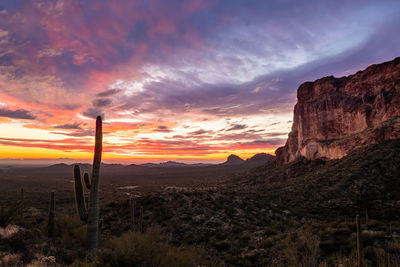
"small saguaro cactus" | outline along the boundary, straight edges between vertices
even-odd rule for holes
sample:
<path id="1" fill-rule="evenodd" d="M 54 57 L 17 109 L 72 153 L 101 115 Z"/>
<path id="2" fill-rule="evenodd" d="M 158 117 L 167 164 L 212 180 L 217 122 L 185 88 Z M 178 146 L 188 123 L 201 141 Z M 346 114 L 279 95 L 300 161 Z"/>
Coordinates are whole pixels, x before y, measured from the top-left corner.
<path id="1" fill-rule="evenodd" d="M 130 198 L 130 203 L 131 219 L 131 230 L 134 231 L 135 227 L 135 200 L 132 198 Z"/>
<path id="2" fill-rule="evenodd" d="M 21 197 L 20 195 L 22 206 L 23 204 L 23 207 L 20 212 L 21 221 L 23 224 L 24 220 L 24 215 L 25 201 L 24 194 L 24 190 L 25 189 L 21 188 Z"/>
<path id="3" fill-rule="evenodd" d="M 53 237 L 54 236 L 55 224 L 55 192 L 53 191 L 51 191 L 50 198 L 50 206 L 49 210 L 48 221 L 47 232 L 49 237 Z"/>
<path id="4" fill-rule="evenodd" d="M 357 240 L 357 266 L 360 267 L 362 266 L 362 233 L 361 224 L 360 222 L 359 215 L 356 215 L 356 220 Z"/>
<path id="5" fill-rule="evenodd" d="M 143 206 L 140 207 L 140 211 L 139 226 L 139 231 L 142 232 L 143 232 Z"/>
<path id="6" fill-rule="evenodd" d="M 89 205 L 85 206 L 85 198 L 84 196 L 80 169 L 79 165 L 75 165 L 74 169 L 75 191 L 75 197 L 77 210 L 81 220 L 87 223 L 87 228 L 88 244 L 90 249 L 96 249 L 98 246 L 99 210 L 99 177 L 101 160 L 102 146 L 102 120 L 99 115 L 96 120 L 96 125 L 95 146 L 93 166 L 91 180 L 88 173 L 84 173 L 84 182 L 87 190 L 90 190 Z"/>

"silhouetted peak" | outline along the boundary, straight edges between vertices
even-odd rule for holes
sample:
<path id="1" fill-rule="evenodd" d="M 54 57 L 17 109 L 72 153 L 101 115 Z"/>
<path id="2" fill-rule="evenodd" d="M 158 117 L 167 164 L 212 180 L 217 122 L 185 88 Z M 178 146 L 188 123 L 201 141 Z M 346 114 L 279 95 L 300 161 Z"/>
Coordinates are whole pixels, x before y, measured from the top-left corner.
<path id="1" fill-rule="evenodd" d="M 230 164 L 228 165 L 235 164 L 240 164 L 244 162 L 244 160 L 238 156 L 233 154 L 232 154 L 228 156 L 227 161 L 223 164 Z"/>
<path id="2" fill-rule="evenodd" d="M 247 161 L 267 161 L 273 158 L 273 156 L 269 154 L 265 153 L 258 153 L 251 157 L 252 158 L 247 159 Z"/>

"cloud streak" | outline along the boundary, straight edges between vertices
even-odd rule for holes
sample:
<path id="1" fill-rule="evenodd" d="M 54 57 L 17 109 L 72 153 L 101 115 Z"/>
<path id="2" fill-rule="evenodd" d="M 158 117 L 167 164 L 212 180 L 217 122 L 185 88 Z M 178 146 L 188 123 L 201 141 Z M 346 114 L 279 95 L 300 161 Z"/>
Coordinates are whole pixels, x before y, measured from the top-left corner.
<path id="1" fill-rule="evenodd" d="M 13 110 L 5 109 L 0 109 L 0 117 L 5 117 L 15 119 L 21 119 L 32 120 L 36 118 L 36 116 L 32 115 L 29 111 L 22 109 Z"/>

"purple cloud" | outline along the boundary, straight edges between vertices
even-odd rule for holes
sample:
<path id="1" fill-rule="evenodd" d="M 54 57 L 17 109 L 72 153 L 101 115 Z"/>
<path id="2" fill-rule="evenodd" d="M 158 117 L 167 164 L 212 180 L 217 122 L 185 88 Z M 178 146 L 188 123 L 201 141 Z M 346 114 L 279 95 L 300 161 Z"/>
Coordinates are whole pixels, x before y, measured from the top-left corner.
<path id="1" fill-rule="evenodd" d="M 107 97 L 111 96 L 116 95 L 123 91 L 122 89 L 108 89 L 110 90 L 106 90 L 101 92 L 96 95 L 98 97 Z"/>
<path id="2" fill-rule="evenodd" d="M 82 113 L 85 116 L 92 118 L 96 118 L 97 116 L 101 116 L 104 120 L 104 114 L 103 110 L 96 108 L 88 108 L 87 110 Z"/>
<path id="3" fill-rule="evenodd" d="M 74 122 L 76 123 L 67 124 L 57 125 L 53 126 L 53 128 L 60 129 L 81 129 L 81 124 L 83 123 Z"/>
<path id="4" fill-rule="evenodd" d="M 32 120 L 36 118 L 36 116 L 31 114 L 29 111 L 23 109 L 11 110 L 3 108 L 1 109 L 0 110 L 0 117 L 5 117 L 15 119 L 21 119 Z"/>
<path id="5" fill-rule="evenodd" d="M 92 103 L 94 107 L 105 107 L 111 105 L 112 102 L 111 99 L 105 98 L 103 99 L 94 99 Z"/>
<path id="6" fill-rule="evenodd" d="M 155 129 L 152 131 L 157 132 L 163 132 L 167 133 L 173 131 L 171 130 L 166 126 L 162 125 L 159 126 Z"/>
<path id="7" fill-rule="evenodd" d="M 225 130 L 227 131 L 231 131 L 242 130 L 248 127 L 247 125 L 243 124 L 231 124 L 233 125 L 229 128 Z"/>

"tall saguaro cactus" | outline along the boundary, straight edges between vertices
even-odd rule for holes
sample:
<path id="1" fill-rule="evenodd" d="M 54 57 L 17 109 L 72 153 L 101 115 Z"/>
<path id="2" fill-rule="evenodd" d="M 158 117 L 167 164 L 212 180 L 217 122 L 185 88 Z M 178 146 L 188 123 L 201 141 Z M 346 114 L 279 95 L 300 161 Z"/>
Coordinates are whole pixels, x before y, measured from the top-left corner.
<path id="1" fill-rule="evenodd" d="M 95 147 L 93 165 L 91 180 L 86 172 L 84 175 L 84 182 L 86 187 L 90 192 L 88 209 L 86 208 L 80 169 L 79 165 L 75 165 L 74 169 L 75 189 L 75 198 L 78 212 L 81 220 L 87 223 L 87 232 L 88 244 L 90 249 L 96 249 L 98 246 L 98 238 L 99 216 L 99 179 L 101 159 L 102 149 L 102 120 L 99 115 L 96 120 L 96 124 Z"/>

